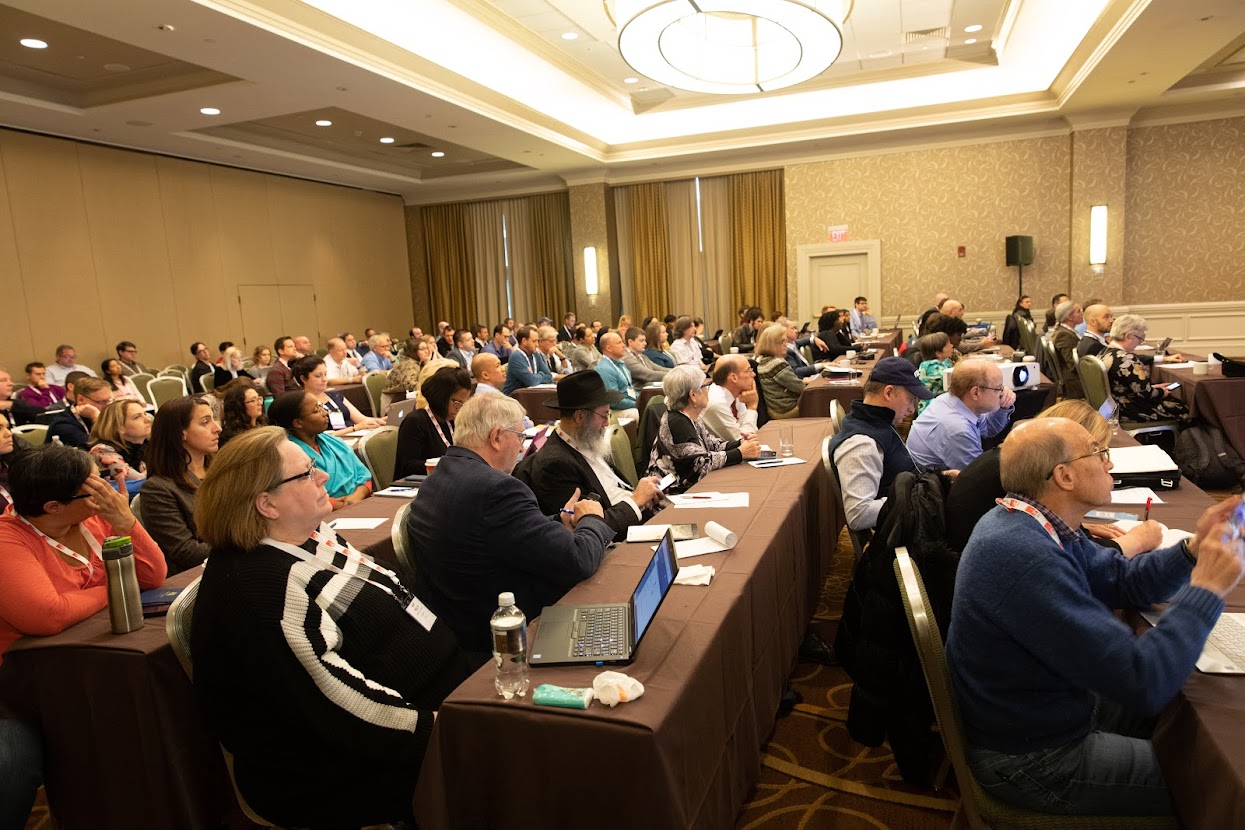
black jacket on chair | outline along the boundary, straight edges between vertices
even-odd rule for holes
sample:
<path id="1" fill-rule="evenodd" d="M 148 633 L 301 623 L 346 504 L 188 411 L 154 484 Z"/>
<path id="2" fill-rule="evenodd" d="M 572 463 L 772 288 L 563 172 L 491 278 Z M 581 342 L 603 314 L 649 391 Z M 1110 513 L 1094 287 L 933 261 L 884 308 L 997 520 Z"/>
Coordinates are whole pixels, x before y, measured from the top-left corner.
<path id="1" fill-rule="evenodd" d="M 575 489 L 579 487 L 581 497 L 594 493 L 601 495 L 605 521 L 615 531 L 617 540 L 625 539 L 627 527 L 641 522 L 632 506 L 622 502 L 611 506 L 606 503 L 602 485 L 586 459 L 554 432 L 539 451 L 523 462 L 515 471 L 515 476 L 528 485 L 536 496 L 542 512 L 555 517 L 573 494 Z M 627 478 L 615 469 L 616 474 L 624 483 Z"/>

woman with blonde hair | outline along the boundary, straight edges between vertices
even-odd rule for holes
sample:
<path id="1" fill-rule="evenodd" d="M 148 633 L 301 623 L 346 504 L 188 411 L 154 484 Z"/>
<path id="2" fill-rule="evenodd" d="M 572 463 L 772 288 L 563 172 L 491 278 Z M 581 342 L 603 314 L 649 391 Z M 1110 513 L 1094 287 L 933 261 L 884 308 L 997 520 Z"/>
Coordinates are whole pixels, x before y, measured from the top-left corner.
<path id="1" fill-rule="evenodd" d="M 771 324 L 762 330 L 755 341 L 754 355 L 758 363 L 757 378 L 771 417 L 776 419 L 796 417 L 799 399 L 805 386 L 785 359 L 787 326 L 779 324 Z"/>
<path id="2" fill-rule="evenodd" d="M 138 482 L 147 479 L 147 469 L 144 459 L 151 430 L 152 420 L 141 403 L 131 400 L 117 400 L 105 407 L 92 426 L 89 438 L 88 451 L 99 467 L 103 477 L 114 481 L 121 474 L 126 482 Z"/>
<path id="3" fill-rule="evenodd" d="M 1000 476 L 1000 452 L 997 446 L 984 452 L 956 476 L 946 500 L 944 512 L 948 542 L 953 549 L 962 551 L 977 521 L 996 505 L 996 500 L 1006 495 Z M 1111 524 L 1087 523 L 1081 527 L 1100 544 L 1117 548 L 1128 558 L 1154 548 L 1161 540 L 1161 527 L 1151 520 L 1126 532 Z M 1063 418 L 1077 423 L 1086 428 L 1097 448 L 1106 449 L 1112 438 L 1112 430 L 1106 419 L 1084 401 L 1071 399 L 1062 401 L 1040 412 L 1034 419 Z M 1013 429 L 1023 429 L 1027 422 L 1021 421 Z"/>
<path id="4" fill-rule="evenodd" d="M 234 778 L 241 793 L 260 814 L 284 826 L 352 827 L 410 820 L 413 791 L 441 701 L 480 664 L 458 649 L 453 633 L 424 607 L 394 573 L 339 538 L 324 522 L 332 510 L 324 473 L 277 427 L 260 427 L 237 436 L 219 453 L 202 485 L 195 517 L 211 550 L 195 602 L 191 640 L 195 663 L 194 684 L 199 701 L 222 745 L 234 755 Z"/>
<path id="5" fill-rule="evenodd" d="M 222 357 L 222 362 L 214 367 L 214 387 L 222 387 L 246 373 L 243 367 L 243 356 L 241 350 L 233 346 L 225 348 Z"/>
<path id="6" fill-rule="evenodd" d="M 621 336 L 625 336 L 626 331 L 634 325 L 633 318 L 627 314 L 622 314 L 619 318 L 618 323 L 614 330 Z"/>
<path id="7" fill-rule="evenodd" d="M 658 366 L 668 369 L 673 369 L 676 365 L 674 357 L 670 353 L 667 328 L 662 321 L 655 318 L 645 326 L 645 332 L 647 345 L 644 354 Z"/>

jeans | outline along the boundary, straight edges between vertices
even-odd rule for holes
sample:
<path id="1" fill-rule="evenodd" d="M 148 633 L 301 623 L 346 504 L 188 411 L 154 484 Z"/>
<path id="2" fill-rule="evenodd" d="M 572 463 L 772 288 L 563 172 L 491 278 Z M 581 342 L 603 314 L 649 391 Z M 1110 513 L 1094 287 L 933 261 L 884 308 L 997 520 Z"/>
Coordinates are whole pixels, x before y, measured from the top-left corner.
<path id="1" fill-rule="evenodd" d="M 1016 755 L 969 747 L 969 760 L 974 776 L 985 791 L 1000 801 L 1028 810 L 1054 814 L 1107 815 L 1170 815 L 1174 809 L 1150 739 L 1155 720 L 1129 714 L 1112 701 L 1098 698 L 1088 736 L 1056 747 Z"/>
<path id="2" fill-rule="evenodd" d="M 39 731 L 28 723 L 13 719 L 0 718 L 0 830 L 22 830 L 27 822 L 38 788 L 43 782 L 43 742 Z"/>

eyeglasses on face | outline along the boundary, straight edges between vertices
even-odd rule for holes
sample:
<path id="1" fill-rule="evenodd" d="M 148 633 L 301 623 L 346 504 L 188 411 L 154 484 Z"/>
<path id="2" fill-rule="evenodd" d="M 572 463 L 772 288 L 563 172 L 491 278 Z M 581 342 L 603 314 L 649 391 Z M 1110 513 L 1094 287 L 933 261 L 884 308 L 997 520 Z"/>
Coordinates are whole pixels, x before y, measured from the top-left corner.
<path id="1" fill-rule="evenodd" d="M 75 495 L 67 499 L 59 499 L 60 502 L 67 505 L 77 500 L 85 499 L 90 498 L 91 494 L 89 493 Z"/>
<path id="2" fill-rule="evenodd" d="M 274 490 L 288 483 L 303 479 L 314 481 L 314 476 L 317 469 L 313 463 L 306 471 L 293 475 L 282 480 L 269 489 Z"/>
<path id="3" fill-rule="evenodd" d="M 1049 480 L 1052 477 L 1058 466 L 1070 464 L 1082 459 L 1098 456 L 1100 461 L 1105 465 L 1109 462 L 1109 448 L 1098 448 L 1095 444 L 1095 449 L 1091 452 L 1060 462 L 1048 472 L 1045 478 Z"/>
<path id="4" fill-rule="evenodd" d="M 1000 394 L 1004 391 L 1004 387 L 998 387 L 980 386 L 980 385 L 975 388 L 991 391 Z"/>

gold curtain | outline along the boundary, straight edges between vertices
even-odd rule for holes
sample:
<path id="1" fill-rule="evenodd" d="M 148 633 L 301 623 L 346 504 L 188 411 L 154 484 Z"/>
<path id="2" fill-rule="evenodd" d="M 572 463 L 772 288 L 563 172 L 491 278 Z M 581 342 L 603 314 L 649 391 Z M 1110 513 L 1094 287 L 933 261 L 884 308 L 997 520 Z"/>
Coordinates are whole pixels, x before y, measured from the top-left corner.
<path id="1" fill-rule="evenodd" d="M 490 330 L 507 316 L 506 268 L 503 235 L 503 202 L 491 201 L 467 204 L 467 213 L 471 221 L 469 232 L 473 247 L 473 273 L 471 278 L 475 288 L 475 307 L 467 318 L 454 318 L 451 322 L 456 328 L 460 326 L 487 325 Z"/>
<path id="2" fill-rule="evenodd" d="M 719 328 L 733 330 L 737 325 L 736 304 L 732 304 L 730 272 L 730 229 L 729 188 L 727 179 L 723 177 L 700 178 L 700 215 L 703 244 L 702 261 L 704 289 L 703 316 L 710 334 Z"/>
<path id="3" fill-rule="evenodd" d="M 424 207 L 421 212 L 424 231 L 430 305 L 438 320 L 445 320 L 454 325 L 469 324 L 477 311 L 475 286 L 474 249 L 470 205 L 459 203 Z"/>
<path id="4" fill-rule="evenodd" d="M 507 211 L 507 225 L 511 248 L 511 264 L 515 287 L 515 314 L 517 318 L 530 319 L 547 316 L 560 323 L 564 314 L 574 309 L 573 256 L 568 193 L 558 192 L 531 196 L 510 201 L 517 209 Z"/>
<path id="5" fill-rule="evenodd" d="M 671 294 L 669 284 L 667 262 L 667 216 L 664 183 L 647 183 L 627 187 L 629 197 L 628 226 L 630 238 L 630 259 L 633 277 L 634 305 L 631 313 L 637 325 L 645 315 L 664 316 L 671 307 Z"/>
<path id="6" fill-rule="evenodd" d="M 785 311 L 787 300 L 783 174 L 781 169 L 732 175 L 728 177 L 730 225 L 730 306 L 753 305 L 760 307 L 767 315 L 773 311 Z"/>
<path id="7" fill-rule="evenodd" d="M 677 315 L 702 316 L 704 307 L 702 300 L 701 261 L 699 246 L 699 231 L 696 198 L 696 183 L 694 179 L 664 183 L 667 221 L 667 270 L 670 304 L 662 311 Z"/>

